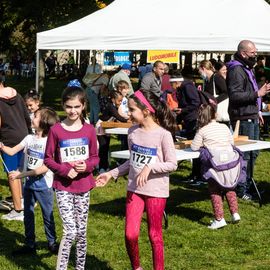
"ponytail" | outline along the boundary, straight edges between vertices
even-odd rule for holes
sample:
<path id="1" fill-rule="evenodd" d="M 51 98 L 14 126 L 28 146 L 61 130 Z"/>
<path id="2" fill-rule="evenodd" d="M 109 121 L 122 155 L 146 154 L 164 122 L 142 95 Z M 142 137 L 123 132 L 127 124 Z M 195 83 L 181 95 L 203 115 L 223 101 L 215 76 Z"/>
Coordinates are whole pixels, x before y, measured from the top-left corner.
<path id="1" fill-rule="evenodd" d="M 149 90 L 137 90 L 140 91 L 145 98 L 147 100 L 151 107 L 154 111 L 149 110 L 151 111 L 150 112 L 158 124 L 164 128 L 165 129 L 172 133 L 172 136 L 174 136 L 177 127 L 175 118 L 172 113 L 167 104 Z M 141 101 L 136 95 L 133 95 L 129 97 L 132 98 L 140 109 L 146 109 L 148 106 Z"/>

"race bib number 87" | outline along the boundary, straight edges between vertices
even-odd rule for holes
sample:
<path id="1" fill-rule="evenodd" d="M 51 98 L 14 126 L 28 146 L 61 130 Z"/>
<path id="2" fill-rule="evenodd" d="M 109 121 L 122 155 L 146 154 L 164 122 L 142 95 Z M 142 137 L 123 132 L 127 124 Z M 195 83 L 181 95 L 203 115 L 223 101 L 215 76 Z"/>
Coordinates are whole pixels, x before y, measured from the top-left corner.
<path id="1" fill-rule="evenodd" d="M 82 160 L 85 160 L 89 158 L 89 146 L 88 148 L 89 143 L 88 138 L 79 138 L 75 139 L 71 139 L 65 140 L 60 141 L 60 153 L 62 162 L 70 162 Z"/>
<path id="2" fill-rule="evenodd" d="M 157 148 L 152 148 L 141 146 L 134 144 L 133 144 L 131 148 L 130 162 L 134 168 L 138 168 L 142 169 L 146 164 L 151 164 L 156 163 L 157 155 Z"/>
<path id="3" fill-rule="evenodd" d="M 43 165 L 44 157 L 44 153 L 38 152 L 31 149 L 28 149 L 27 152 L 27 168 L 30 170 L 35 169 L 42 166 Z"/>

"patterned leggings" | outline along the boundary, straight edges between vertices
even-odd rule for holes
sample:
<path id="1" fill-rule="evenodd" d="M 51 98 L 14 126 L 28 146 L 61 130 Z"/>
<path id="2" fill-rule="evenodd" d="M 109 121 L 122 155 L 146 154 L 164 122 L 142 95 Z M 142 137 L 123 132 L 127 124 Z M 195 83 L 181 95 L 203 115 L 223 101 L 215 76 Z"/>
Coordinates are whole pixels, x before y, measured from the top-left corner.
<path id="1" fill-rule="evenodd" d="M 153 267 L 154 270 L 164 270 L 164 247 L 162 235 L 162 222 L 163 214 L 166 204 L 166 198 L 156 198 L 134 193 L 128 191 L 127 195 L 126 206 L 126 217 L 125 234 L 126 246 L 129 257 L 132 265 L 132 269 L 136 269 L 140 267 L 139 252 L 138 239 L 139 237 L 140 225 L 144 209 L 146 210 L 148 227 L 148 232 L 152 247 Z"/>
<path id="2" fill-rule="evenodd" d="M 236 194 L 234 190 L 228 190 L 221 187 L 215 180 L 211 179 L 208 182 L 208 187 L 210 194 L 212 204 L 214 212 L 215 220 L 220 220 L 225 217 L 224 216 L 222 195 L 224 192 L 229 206 L 230 211 L 231 215 L 238 212 L 238 204 Z"/>
<path id="3" fill-rule="evenodd" d="M 56 190 L 56 197 L 59 211 L 63 224 L 63 234 L 60 245 L 58 254 L 57 263 L 57 270 L 66 270 L 68 265 L 69 258 L 71 247 L 73 242 L 76 241 L 76 270 L 84 270 L 87 247 L 87 240 L 86 236 L 87 230 L 87 224 L 90 194 L 89 192 L 76 194 L 64 191 Z"/>

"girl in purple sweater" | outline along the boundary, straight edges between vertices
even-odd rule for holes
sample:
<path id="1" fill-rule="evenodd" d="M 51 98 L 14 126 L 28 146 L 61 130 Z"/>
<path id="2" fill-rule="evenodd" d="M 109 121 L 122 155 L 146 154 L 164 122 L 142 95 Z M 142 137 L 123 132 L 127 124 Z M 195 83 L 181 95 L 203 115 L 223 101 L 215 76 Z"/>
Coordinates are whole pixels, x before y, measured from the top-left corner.
<path id="1" fill-rule="evenodd" d="M 162 219 L 167 197 L 169 196 L 169 172 L 176 170 L 177 166 L 176 156 L 172 134 L 175 130 L 175 120 L 171 112 L 165 103 L 164 103 L 150 91 L 139 90 L 129 98 L 129 115 L 132 121 L 138 124 L 130 128 L 128 134 L 128 141 L 130 153 L 130 159 L 117 168 L 108 172 L 98 176 L 96 186 L 104 186 L 112 177 L 115 179 L 120 176 L 129 173 L 128 178 L 126 209 L 126 214 L 125 235 L 127 251 L 132 265 L 132 269 L 141 270 L 139 254 L 138 240 L 141 220 L 144 210 L 146 210 L 149 236 L 152 245 L 153 265 L 154 270 L 164 270 L 164 247 L 162 235 Z"/>
<path id="2" fill-rule="evenodd" d="M 92 171 L 99 162 L 95 129 L 84 121 L 85 112 L 85 108 L 87 100 L 85 92 L 78 84 L 69 84 L 62 94 L 62 101 L 63 107 L 66 113 L 66 118 L 60 123 L 55 124 L 49 131 L 44 161 L 47 167 L 54 172 L 53 187 L 55 190 L 58 208 L 63 224 L 63 234 L 59 249 L 57 263 L 57 270 L 62 270 L 67 269 L 70 251 L 73 241 L 76 241 L 76 270 L 83 270 L 85 265 L 87 242 L 86 234 L 89 203 L 89 191 L 96 185 L 92 175 Z"/>

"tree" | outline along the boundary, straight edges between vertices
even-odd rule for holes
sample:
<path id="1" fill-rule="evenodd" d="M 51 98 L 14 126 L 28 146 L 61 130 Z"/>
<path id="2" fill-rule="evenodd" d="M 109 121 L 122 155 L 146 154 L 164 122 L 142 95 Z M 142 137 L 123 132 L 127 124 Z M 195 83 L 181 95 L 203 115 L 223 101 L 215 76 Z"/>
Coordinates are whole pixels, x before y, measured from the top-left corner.
<path id="1" fill-rule="evenodd" d="M 29 56 L 35 53 L 36 35 L 37 32 L 48 30 L 60 26 L 64 25 L 90 14 L 95 11 L 111 3 L 113 0 L 94 1 L 92 0 L 68 0 L 64 1 L 52 0 L 34 0 L 36 1 L 28 0 L 20 1 L 22 0 L 1 0 L 0 5 L 0 22 L 1 26 L 0 31 L 0 48 L 2 48 L 2 52 L 10 53 L 15 50 L 20 50 L 25 55 Z"/>

